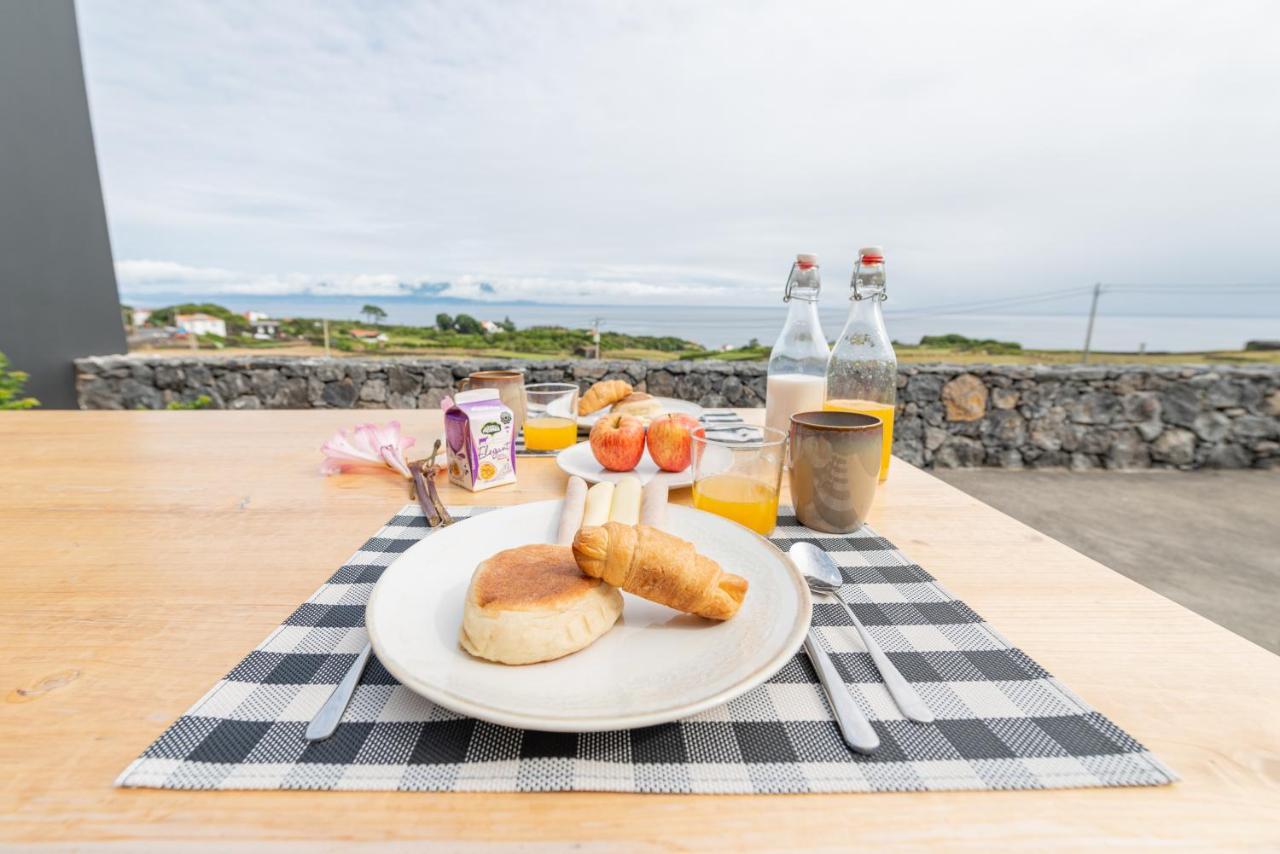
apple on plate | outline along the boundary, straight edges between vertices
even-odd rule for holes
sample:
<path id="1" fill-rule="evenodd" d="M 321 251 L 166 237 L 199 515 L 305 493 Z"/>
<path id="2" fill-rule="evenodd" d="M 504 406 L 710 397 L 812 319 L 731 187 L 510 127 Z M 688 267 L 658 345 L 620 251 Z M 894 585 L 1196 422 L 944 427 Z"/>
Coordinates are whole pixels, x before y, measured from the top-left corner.
<path id="1" fill-rule="evenodd" d="M 645 444 L 645 424 L 637 417 L 620 414 L 610 414 L 597 420 L 590 430 L 589 445 L 596 460 L 607 470 L 620 472 L 633 471 L 643 455 Z"/>
<path id="2" fill-rule="evenodd" d="M 660 417 L 651 421 L 648 429 L 647 442 L 650 456 L 661 470 L 671 472 L 680 472 L 689 467 L 691 461 L 692 431 L 700 425 L 697 420 L 688 415 L 676 413 Z"/>

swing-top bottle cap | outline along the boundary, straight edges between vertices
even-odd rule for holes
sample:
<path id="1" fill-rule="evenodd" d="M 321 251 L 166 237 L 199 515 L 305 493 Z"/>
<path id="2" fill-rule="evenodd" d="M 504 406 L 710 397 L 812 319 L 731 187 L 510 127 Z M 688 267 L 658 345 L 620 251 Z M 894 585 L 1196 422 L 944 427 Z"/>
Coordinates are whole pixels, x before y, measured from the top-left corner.
<path id="1" fill-rule="evenodd" d="M 801 253 L 796 255 L 796 262 L 802 269 L 817 266 L 817 259 L 816 255 L 804 253 Z"/>
<path id="2" fill-rule="evenodd" d="M 884 256 L 882 247 L 876 246 L 870 246 L 859 249 L 859 262 L 865 264 L 884 264 Z"/>

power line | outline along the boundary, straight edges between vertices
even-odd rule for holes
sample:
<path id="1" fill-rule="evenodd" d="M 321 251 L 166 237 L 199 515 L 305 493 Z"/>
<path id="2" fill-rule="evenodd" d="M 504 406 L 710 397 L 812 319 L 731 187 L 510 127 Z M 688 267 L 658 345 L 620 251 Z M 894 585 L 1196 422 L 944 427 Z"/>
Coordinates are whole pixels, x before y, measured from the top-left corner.
<path id="1" fill-rule="evenodd" d="M 898 318 L 909 318 L 935 316 L 945 314 L 957 314 L 1015 305 L 1050 301 L 1089 293 L 1093 287 L 1079 287 L 1037 294 L 946 304 L 919 310 L 906 310 L 902 312 L 892 312 L 891 316 Z"/>

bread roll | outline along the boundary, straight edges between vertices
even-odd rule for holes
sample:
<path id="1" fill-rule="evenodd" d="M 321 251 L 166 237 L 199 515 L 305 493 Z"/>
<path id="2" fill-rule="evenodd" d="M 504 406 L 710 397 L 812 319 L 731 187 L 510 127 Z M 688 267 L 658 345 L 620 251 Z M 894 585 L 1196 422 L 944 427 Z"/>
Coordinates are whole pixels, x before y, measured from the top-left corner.
<path id="1" fill-rule="evenodd" d="M 555 659 L 582 649 L 608 631 L 620 616 L 623 604 L 619 590 L 581 573 L 569 546 L 533 544 L 499 552 L 478 565 L 467 592 L 460 638 L 460 646 L 474 656 L 505 664 L 526 664 Z"/>
<path id="2" fill-rule="evenodd" d="M 575 537 L 572 550 L 578 565 L 585 574 L 657 603 L 715 620 L 728 620 L 736 614 L 747 592 L 749 582 L 743 577 L 723 571 L 717 562 L 697 552 L 693 544 L 662 530 L 643 525 L 631 526 L 609 521 L 604 526 L 582 528 Z"/>
<path id="3" fill-rule="evenodd" d="M 643 392 L 633 392 L 614 404 L 610 410 L 611 414 L 622 414 L 645 418 L 652 418 L 664 413 L 664 406 L 653 396 Z"/>
<path id="4" fill-rule="evenodd" d="M 578 407 L 578 415 L 583 416 L 599 410 L 624 398 L 632 392 L 632 386 L 627 382 L 620 380 L 604 380 L 595 383 L 580 397 Z"/>

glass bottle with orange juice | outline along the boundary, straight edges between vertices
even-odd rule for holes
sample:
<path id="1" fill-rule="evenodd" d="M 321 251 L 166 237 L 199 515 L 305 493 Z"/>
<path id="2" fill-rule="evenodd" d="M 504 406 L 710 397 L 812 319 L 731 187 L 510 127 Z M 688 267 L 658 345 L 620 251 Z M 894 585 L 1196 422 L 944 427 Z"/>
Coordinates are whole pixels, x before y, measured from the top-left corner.
<path id="1" fill-rule="evenodd" d="M 880 418 L 883 423 L 883 439 L 879 479 L 882 483 L 887 477 L 891 450 L 896 401 L 897 365 L 896 356 L 884 325 L 881 304 L 887 297 L 885 291 L 885 268 L 883 252 L 879 247 L 867 247 L 860 250 L 851 285 L 851 304 L 847 322 L 836 343 L 828 363 L 824 409 L 862 413 Z"/>

